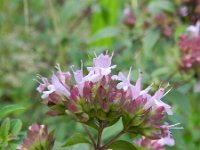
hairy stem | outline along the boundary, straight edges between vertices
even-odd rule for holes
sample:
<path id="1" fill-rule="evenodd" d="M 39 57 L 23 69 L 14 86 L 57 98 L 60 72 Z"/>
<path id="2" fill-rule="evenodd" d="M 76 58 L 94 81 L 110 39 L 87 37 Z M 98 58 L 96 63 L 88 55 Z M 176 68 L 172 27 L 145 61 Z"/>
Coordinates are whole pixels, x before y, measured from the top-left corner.
<path id="1" fill-rule="evenodd" d="M 98 150 L 101 146 L 101 139 L 104 127 L 104 126 L 101 122 L 98 130 L 98 135 L 97 144 L 97 148 Z"/>
<path id="2" fill-rule="evenodd" d="M 93 137 L 92 136 L 89 130 L 86 125 L 82 124 L 84 129 L 88 136 L 91 142 L 95 149 L 96 150 L 96 146 L 97 147 Z"/>

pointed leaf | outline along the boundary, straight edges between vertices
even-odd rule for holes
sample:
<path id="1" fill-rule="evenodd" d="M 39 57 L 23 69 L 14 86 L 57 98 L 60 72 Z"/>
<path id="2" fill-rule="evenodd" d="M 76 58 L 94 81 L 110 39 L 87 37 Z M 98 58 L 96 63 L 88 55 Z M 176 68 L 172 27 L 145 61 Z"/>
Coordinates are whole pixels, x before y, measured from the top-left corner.
<path id="1" fill-rule="evenodd" d="M 11 134 L 16 135 L 18 135 L 22 128 L 22 121 L 19 119 L 13 119 L 15 120 L 11 120 L 11 132 L 10 130 Z"/>
<path id="2" fill-rule="evenodd" d="M 113 26 L 108 26 L 110 27 L 106 27 L 102 29 L 97 31 L 88 41 L 88 43 L 96 42 L 96 41 L 110 37 L 114 37 L 118 35 L 119 33 L 119 29 L 118 28 Z"/>
<path id="3" fill-rule="evenodd" d="M 122 119 L 119 119 L 115 124 L 111 126 L 104 129 L 102 136 L 103 140 L 106 140 L 110 138 L 115 135 L 115 134 L 123 129 Z"/>
<path id="4" fill-rule="evenodd" d="M 86 143 L 90 144 L 89 140 L 85 137 L 86 136 L 81 133 L 76 133 L 74 134 L 70 137 L 69 137 L 65 143 L 64 145 L 63 143 L 63 147 L 66 147 L 81 143 Z"/>
<path id="5" fill-rule="evenodd" d="M 0 109 L 0 119 L 1 119 L 11 114 L 12 113 L 24 110 L 24 108 L 18 105 L 7 105 L 9 106 L 4 106 L 4 107 Z"/>
<path id="6" fill-rule="evenodd" d="M 161 11 L 165 11 L 173 13 L 175 10 L 175 8 L 172 2 L 168 0 L 153 0 L 155 1 L 151 1 L 150 5 L 149 3 L 149 8 L 150 12 L 154 15 L 159 12 Z"/>
<path id="7" fill-rule="evenodd" d="M 111 148 L 113 150 L 137 150 L 137 148 L 131 143 L 123 140 L 119 140 L 117 141 L 116 141 L 111 144 L 110 144 L 108 148 Z"/>
<path id="8" fill-rule="evenodd" d="M 154 29 L 149 29 L 145 34 L 145 35 L 142 41 L 143 43 L 143 48 L 146 55 L 150 53 L 151 53 L 152 48 L 154 47 L 160 36 L 160 34 L 158 30 Z"/>
<path id="9" fill-rule="evenodd" d="M 7 118 L 2 122 L 0 132 L 1 138 L 5 141 L 7 141 L 10 128 L 10 120 L 11 119 Z"/>

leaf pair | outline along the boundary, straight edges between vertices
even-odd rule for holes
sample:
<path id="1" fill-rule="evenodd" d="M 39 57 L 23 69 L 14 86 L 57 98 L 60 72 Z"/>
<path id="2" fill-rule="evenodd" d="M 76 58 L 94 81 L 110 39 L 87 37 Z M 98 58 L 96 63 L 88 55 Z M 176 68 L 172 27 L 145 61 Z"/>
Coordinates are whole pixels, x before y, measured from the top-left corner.
<path id="1" fill-rule="evenodd" d="M 70 137 L 69 137 L 65 143 L 64 145 L 63 143 L 63 147 L 68 147 L 78 144 L 82 143 L 89 144 L 90 144 L 89 140 L 81 133 L 76 133 L 74 134 Z M 137 148 L 131 143 L 123 140 L 120 140 L 116 141 L 109 145 L 108 148 L 109 148 L 113 150 L 137 150 Z"/>

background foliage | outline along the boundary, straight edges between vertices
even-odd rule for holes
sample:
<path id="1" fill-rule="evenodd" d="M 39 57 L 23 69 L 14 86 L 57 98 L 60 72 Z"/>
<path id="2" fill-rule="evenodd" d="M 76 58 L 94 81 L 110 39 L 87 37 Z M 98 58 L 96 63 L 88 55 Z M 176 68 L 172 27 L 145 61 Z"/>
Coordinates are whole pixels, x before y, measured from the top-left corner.
<path id="1" fill-rule="evenodd" d="M 114 51 L 114 64 L 118 64 L 119 68 L 123 68 L 122 72 L 127 72 L 130 65 L 135 69 L 132 78 L 134 81 L 140 68 L 143 73 L 143 85 L 154 83 L 158 86 L 161 81 L 165 84 L 169 82 L 173 89 L 164 99 L 173 106 L 174 113 L 174 117 L 168 121 L 172 124 L 180 122 L 185 130 L 173 130 L 172 133 L 176 141 L 176 146 L 171 148 L 183 150 L 196 149 L 200 149 L 200 122 L 199 115 L 200 109 L 199 98 L 199 93 L 194 93 L 193 88 L 196 82 L 193 71 L 185 73 L 180 72 L 178 67 L 179 59 L 179 52 L 177 44 L 178 36 L 185 31 L 188 23 L 179 16 L 177 12 L 181 2 L 180 0 L 137 0 L 68 0 L 45 0 L 41 1 L 29 0 L 0 0 L 0 92 L 1 108 L 9 104 L 17 104 L 16 108 L 21 110 L 20 105 L 25 109 L 22 111 L 14 111 L 3 116 L 0 112 L 1 125 L 0 134 L 7 138 L 8 134 L 13 132 L 13 128 L 17 126 L 16 133 L 12 133 L 17 135 L 21 128 L 21 123 L 17 118 L 21 119 L 23 123 L 23 131 L 34 122 L 45 123 L 49 125 L 50 129 L 55 129 L 57 142 L 55 148 L 60 150 L 59 145 L 76 130 L 84 132 L 80 124 L 75 124 L 70 118 L 64 117 L 58 117 L 52 118 L 45 115 L 47 108 L 41 104 L 41 99 L 35 89 L 37 84 L 34 80 L 36 74 L 47 76 L 58 62 L 64 70 L 69 69 L 71 64 L 75 64 L 76 68 L 80 67 L 80 61 L 82 58 L 84 65 L 88 65 L 88 61 L 93 57 L 93 52 L 99 53 L 108 50 L 110 54 Z M 124 22 L 125 17 L 124 10 L 128 4 L 135 17 L 135 21 L 134 26 L 128 27 Z M 110 127 L 102 137 L 106 139 L 113 135 L 121 127 Z M 165 16 L 164 22 L 156 21 L 156 16 L 162 12 Z M 88 145 L 82 144 L 68 149 L 88 149 Z M 171 30 L 170 36 L 166 36 L 163 32 L 167 25 Z M 11 124 L 10 129 L 1 129 L 10 126 L 4 124 Z M 13 119 L 4 119 L 8 116 Z M 12 124 L 17 124 L 13 127 L 12 128 Z M 1 130 L 5 131 L 3 134 Z M 6 143 L 6 139 L 3 139 Z"/>

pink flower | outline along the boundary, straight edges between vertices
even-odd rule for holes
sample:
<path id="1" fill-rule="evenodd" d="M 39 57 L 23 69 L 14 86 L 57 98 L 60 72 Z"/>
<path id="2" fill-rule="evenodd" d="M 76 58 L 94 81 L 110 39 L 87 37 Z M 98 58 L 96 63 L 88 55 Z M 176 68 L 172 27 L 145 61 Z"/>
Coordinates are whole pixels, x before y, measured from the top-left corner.
<path id="1" fill-rule="evenodd" d="M 81 68 L 80 70 L 76 70 L 75 72 L 74 67 L 75 66 L 71 66 L 72 72 L 73 70 L 74 78 L 77 84 L 76 85 L 76 86 L 78 89 L 80 93 L 80 95 L 83 95 L 83 91 L 84 83 L 87 82 L 91 81 L 92 82 L 96 82 L 100 80 L 101 78 L 102 77 L 98 74 L 96 74 L 92 71 L 91 71 L 87 74 L 89 75 L 83 76 L 83 63 L 81 60 Z"/>
<path id="2" fill-rule="evenodd" d="M 145 108 L 147 108 L 147 109 L 151 107 L 164 107 L 168 115 L 172 115 L 173 113 L 171 109 L 171 106 L 161 101 L 161 98 L 165 96 L 164 95 L 166 95 L 166 93 L 164 94 L 164 88 L 159 88 L 152 97 L 149 97 L 149 98 L 146 105 L 145 104 Z"/>
<path id="3" fill-rule="evenodd" d="M 166 123 L 162 126 L 161 127 L 162 134 L 161 138 L 154 140 L 156 139 L 145 138 L 147 137 L 142 137 L 138 140 L 133 142 L 138 146 L 144 148 L 146 150 L 164 150 L 164 146 L 167 145 L 167 146 L 171 146 L 175 145 L 175 142 L 173 138 L 171 138 L 171 134 L 169 130 L 169 128 L 173 127 L 174 126 L 179 125 L 177 124 L 169 126 L 168 123 Z M 178 129 L 180 129 L 179 127 Z"/>
<path id="4" fill-rule="evenodd" d="M 163 136 L 163 137 L 158 140 L 157 139 L 157 143 L 161 145 L 162 146 L 166 145 L 171 146 L 175 145 L 175 143 L 174 139 L 171 138 L 171 132 L 169 130 L 170 128 L 175 126 L 178 125 L 179 125 L 179 123 L 172 125 L 169 126 L 167 122 L 165 122 L 163 126 L 161 128 Z M 179 129 L 183 129 L 180 127 L 176 128 Z"/>
<path id="5" fill-rule="evenodd" d="M 70 79 L 70 73 L 68 72 L 64 72 L 66 73 L 61 72 L 60 68 L 61 67 L 57 66 L 58 72 L 52 74 L 51 85 L 49 82 L 48 85 L 47 87 L 46 85 L 47 91 L 41 90 L 42 94 L 42 98 L 45 99 L 49 97 L 49 93 L 50 94 L 54 92 L 57 92 L 58 94 L 62 94 L 67 97 L 71 96 L 70 95 L 70 93 L 68 89 L 69 87 L 66 83 L 66 81 Z"/>
<path id="6" fill-rule="evenodd" d="M 166 145 L 171 146 L 175 145 L 175 143 L 174 139 L 173 139 L 169 137 L 165 137 L 160 139 L 156 142 L 162 146 Z"/>
<path id="7" fill-rule="evenodd" d="M 113 69 L 117 66 L 115 65 L 111 66 L 111 62 L 113 55 L 113 54 L 110 56 L 106 54 L 107 55 L 101 54 L 97 57 L 97 55 L 95 59 L 94 57 L 93 61 L 94 67 L 87 67 L 88 71 L 93 75 L 98 75 L 96 76 L 100 78 L 94 78 L 96 79 L 100 79 L 104 76 L 109 75 L 111 73 L 111 69 Z"/>
<path id="8" fill-rule="evenodd" d="M 142 76 L 140 72 L 139 75 L 135 85 L 131 87 L 132 97 L 136 99 L 136 98 L 142 94 L 146 94 L 145 93 L 144 91 L 141 91 L 141 84 Z"/>
<path id="9" fill-rule="evenodd" d="M 132 68 L 130 68 L 127 78 L 123 75 L 124 74 L 120 72 L 118 75 L 113 75 L 112 78 L 114 80 L 122 81 L 118 83 L 117 88 L 120 89 L 124 89 L 122 90 L 127 91 L 129 88 L 129 91 L 128 92 L 132 94 L 130 96 L 135 99 L 141 95 L 144 97 L 142 98 L 146 98 L 150 96 L 147 94 L 148 92 L 151 88 L 151 86 L 150 86 L 143 90 L 141 90 L 141 85 L 142 75 L 140 72 L 138 78 L 135 84 L 136 85 L 132 85 L 130 81 L 131 69 Z"/>
<path id="10" fill-rule="evenodd" d="M 71 74 L 70 76 L 70 72 L 62 72 L 60 68 L 60 65 L 58 64 L 57 63 L 56 68 L 58 71 L 57 70 L 56 74 L 61 82 L 63 83 L 61 84 L 65 84 L 66 81 L 70 80 Z"/>
<path id="11" fill-rule="evenodd" d="M 64 96 L 69 97 L 70 95 L 69 90 L 65 87 L 64 83 L 63 85 L 62 83 L 57 76 L 53 73 L 52 78 L 52 84 L 54 87 L 56 92 L 60 93 L 58 94 L 63 94 Z"/>
<path id="12" fill-rule="evenodd" d="M 73 78 L 71 79 L 69 72 L 62 72 L 59 66 L 57 66 L 58 72 L 53 72 L 51 82 L 50 82 L 45 78 L 41 78 L 42 82 L 39 87 L 39 92 L 42 92 L 42 98 L 48 98 L 42 102 L 47 105 L 50 109 L 47 114 L 54 116 L 55 115 L 67 115 L 72 116 L 75 120 L 88 125 L 96 126 L 100 122 L 104 123 L 108 126 L 112 125 L 122 117 L 124 127 L 128 127 L 126 131 L 128 133 L 132 133 L 144 136 L 149 138 L 153 147 L 162 147 L 162 145 L 173 145 L 173 139 L 170 138 L 169 132 L 166 132 L 168 128 L 160 125 L 164 117 L 166 111 L 169 115 L 173 114 L 170 106 L 161 101 L 161 98 L 167 94 L 164 92 L 164 88 L 159 88 L 152 97 L 149 91 L 152 85 L 148 86 L 146 89 L 142 89 L 142 74 L 139 72 L 138 78 L 135 84 L 131 84 L 130 75 L 131 77 L 131 67 L 126 78 L 121 71 L 116 75 L 111 74 L 112 69 L 116 67 L 111 65 L 112 56 L 101 54 L 93 59 L 94 67 L 87 67 L 88 72 L 84 77 L 83 70 L 83 64 L 81 61 L 81 68 L 75 71 L 72 65 Z"/>
<path id="13" fill-rule="evenodd" d="M 41 98 L 45 99 L 49 97 L 50 94 L 56 91 L 56 90 L 54 86 L 55 85 L 50 85 L 47 87 L 48 91 L 43 91 L 42 94 Z"/>
<path id="14" fill-rule="evenodd" d="M 178 45 L 179 47 L 181 59 L 180 64 L 180 69 L 188 71 L 187 70 L 194 68 L 196 72 L 200 72 L 198 70 L 198 68 L 200 65 L 200 49 L 199 45 L 200 41 L 200 36 L 196 37 L 188 38 L 190 37 L 186 34 L 180 35 Z"/>
<path id="15" fill-rule="evenodd" d="M 147 87 L 145 90 L 141 90 L 141 84 L 142 76 L 140 72 L 137 80 L 135 85 L 132 85 L 130 82 L 131 67 L 130 69 L 127 78 L 120 72 L 119 75 L 115 75 L 111 77 L 113 78 L 111 79 L 116 80 L 122 81 L 118 83 L 117 88 L 120 89 L 124 89 L 122 90 L 127 91 L 129 88 L 131 95 L 131 97 L 134 99 L 138 98 L 140 96 L 144 97 L 142 98 L 147 98 L 147 103 L 145 104 L 145 108 L 147 109 L 151 107 L 164 107 L 166 111 L 169 115 L 172 115 L 173 113 L 170 106 L 167 104 L 161 101 L 161 99 L 164 95 L 164 88 L 160 88 L 152 97 L 149 93 L 148 95 L 148 92 L 151 88 L 151 86 Z"/>
<path id="16" fill-rule="evenodd" d="M 43 82 L 37 81 L 40 83 L 38 87 L 37 86 L 37 91 L 41 93 L 43 92 L 46 87 L 47 89 L 47 87 L 49 84 L 48 79 L 44 77 L 42 77 L 38 75 L 37 77 Z"/>
<path id="17" fill-rule="evenodd" d="M 200 34 L 200 21 L 197 21 L 196 25 L 190 25 L 187 29 L 188 32 L 191 33 L 192 37 L 198 37 Z"/>
<path id="18" fill-rule="evenodd" d="M 112 80 L 115 80 L 122 81 L 118 83 L 117 86 L 118 89 L 124 89 L 122 90 L 127 91 L 129 87 L 131 87 L 132 86 L 130 82 L 130 80 L 131 68 L 130 68 L 127 78 L 124 76 L 122 72 L 121 73 L 120 71 L 118 75 L 114 75 L 112 76 Z"/>

